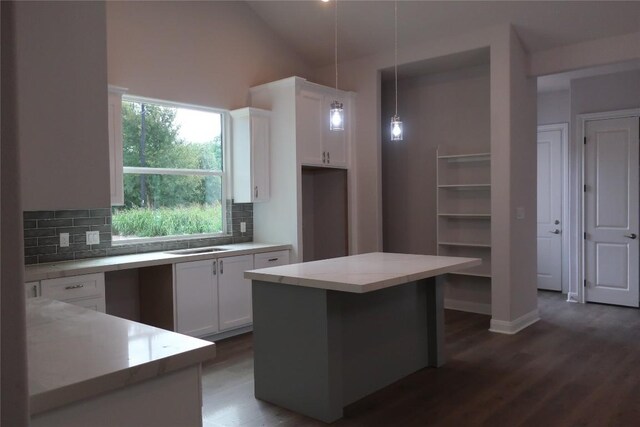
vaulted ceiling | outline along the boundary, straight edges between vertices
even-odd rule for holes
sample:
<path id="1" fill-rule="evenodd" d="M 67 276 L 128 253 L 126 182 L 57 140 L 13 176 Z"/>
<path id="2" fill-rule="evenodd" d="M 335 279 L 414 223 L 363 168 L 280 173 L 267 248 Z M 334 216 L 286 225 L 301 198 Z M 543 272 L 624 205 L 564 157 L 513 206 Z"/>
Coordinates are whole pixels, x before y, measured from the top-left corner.
<path id="1" fill-rule="evenodd" d="M 398 1 L 399 43 L 403 45 L 422 43 L 435 43 L 440 39 L 486 27 L 510 22 L 514 25 L 526 49 L 533 52 L 584 41 L 640 31 L 640 1 L 619 2 L 615 1 Z M 331 64 L 333 60 L 333 25 L 335 1 L 308 0 L 304 1 L 247 1 L 251 8 L 289 45 L 312 65 L 320 67 Z M 393 1 L 339 0 L 338 4 L 339 32 L 339 58 L 343 61 L 369 55 L 379 51 L 393 48 Z"/>

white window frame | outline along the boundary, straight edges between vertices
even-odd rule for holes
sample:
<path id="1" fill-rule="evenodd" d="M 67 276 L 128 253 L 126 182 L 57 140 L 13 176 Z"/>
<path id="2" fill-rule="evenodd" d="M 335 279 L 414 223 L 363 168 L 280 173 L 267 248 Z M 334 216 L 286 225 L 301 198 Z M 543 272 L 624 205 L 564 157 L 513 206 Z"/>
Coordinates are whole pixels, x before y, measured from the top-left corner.
<path id="1" fill-rule="evenodd" d="M 169 101 L 133 95 L 123 94 L 121 102 L 131 102 L 152 104 L 174 108 L 184 108 L 219 114 L 221 116 L 222 156 L 223 163 L 221 171 L 197 169 L 163 168 L 139 167 L 122 167 L 123 175 L 128 174 L 161 175 L 186 175 L 209 176 L 220 176 L 221 182 L 221 201 L 222 231 L 218 233 L 207 233 L 149 237 L 137 237 L 118 240 L 112 240 L 112 246 L 124 246 L 132 244 L 203 239 L 229 236 L 227 220 L 227 194 L 230 194 L 228 174 L 230 162 L 229 157 L 229 143 L 230 139 L 229 128 L 229 111 L 220 109 L 178 102 Z"/>

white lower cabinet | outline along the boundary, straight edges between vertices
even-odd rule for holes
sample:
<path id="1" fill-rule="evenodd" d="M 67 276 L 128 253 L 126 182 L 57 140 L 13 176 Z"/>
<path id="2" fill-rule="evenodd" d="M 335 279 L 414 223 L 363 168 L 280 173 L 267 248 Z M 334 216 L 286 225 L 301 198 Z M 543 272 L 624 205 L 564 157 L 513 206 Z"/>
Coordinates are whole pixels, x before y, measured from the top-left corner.
<path id="1" fill-rule="evenodd" d="M 254 255 L 254 268 L 257 269 L 272 267 L 289 264 L 290 260 L 289 259 L 290 250 L 284 250 L 282 251 L 276 251 L 272 252 L 260 253 Z"/>
<path id="2" fill-rule="evenodd" d="M 47 279 L 40 281 L 40 296 L 61 301 L 91 309 L 104 313 L 106 312 L 105 291 L 105 282 L 103 273 L 90 274 L 52 279 Z"/>
<path id="3" fill-rule="evenodd" d="M 247 325 L 252 323 L 252 308 L 251 281 L 244 278 L 244 272 L 253 269 L 253 255 L 239 256 L 218 259 L 219 268 L 218 283 L 219 326 L 221 331 L 223 331 Z"/>
<path id="4" fill-rule="evenodd" d="M 200 337 L 246 325 L 251 324 L 251 293 L 250 282 L 244 279 L 244 271 L 253 269 L 253 255 L 227 257 L 210 260 L 179 263 L 175 265 L 175 297 L 176 331 L 188 335 Z"/>
<path id="5" fill-rule="evenodd" d="M 218 332 L 218 321 L 217 308 L 218 304 L 217 281 L 217 259 L 179 263 L 175 265 L 175 297 L 176 331 L 185 334 L 193 336 L 204 336 Z"/>

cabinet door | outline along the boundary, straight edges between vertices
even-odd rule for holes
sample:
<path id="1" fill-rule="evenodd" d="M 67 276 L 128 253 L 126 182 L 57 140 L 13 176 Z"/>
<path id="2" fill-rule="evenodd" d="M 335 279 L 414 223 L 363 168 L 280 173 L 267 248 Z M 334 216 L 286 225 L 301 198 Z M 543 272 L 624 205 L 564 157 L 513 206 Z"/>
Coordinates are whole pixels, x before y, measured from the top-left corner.
<path id="1" fill-rule="evenodd" d="M 298 149 L 300 150 L 300 161 L 302 164 L 322 166 L 324 150 L 322 145 L 323 127 L 328 129 L 329 123 L 329 108 L 324 109 L 323 100 L 323 95 L 303 90 L 301 90 L 297 96 L 296 117 L 296 133 Z"/>
<path id="2" fill-rule="evenodd" d="M 324 111 L 325 109 L 327 116 L 332 102 L 336 100 L 343 103 L 345 114 L 344 130 L 340 131 L 331 131 L 328 125 L 323 127 L 323 146 L 325 153 L 325 166 L 343 167 L 347 167 L 348 143 L 349 142 L 348 135 L 351 127 L 350 118 L 352 116 L 349 111 L 350 107 L 348 100 L 344 97 L 333 94 L 323 96 Z"/>
<path id="3" fill-rule="evenodd" d="M 254 115 L 251 119 L 251 151 L 253 195 L 252 202 L 264 202 L 269 200 L 269 128 L 269 116 Z"/>
<path id="4" fill-rule="evenodd" d="M 218 299 L 216 281 L 215 260 L 206 260 L 182 263 L 176 263 L 175 268 L 175 294 L 176 328 L 177 332 L 193 336 L 204 336 L 218 332 Z"/>
<path id="5" fill-rule="evenodd" d="M 246 255 L 244 256 L 228 257 L 218 259 L 218 269 L 219 273 L 218 278 L 219 314 L 220 330 L 222 331 L 250 324 L 252 320 L 251 285 L 251 281 L 244 278 L 244 272 L 253 269 L 253 255 Z"/>
<path id="6" fill-rule="evenodd" d="M 255 254 L 254 257 L 254 269 L 258 269 L 272 267 L 289 264 L 289 250 L 284 250 L 282 251 L 278 251 Z"/>

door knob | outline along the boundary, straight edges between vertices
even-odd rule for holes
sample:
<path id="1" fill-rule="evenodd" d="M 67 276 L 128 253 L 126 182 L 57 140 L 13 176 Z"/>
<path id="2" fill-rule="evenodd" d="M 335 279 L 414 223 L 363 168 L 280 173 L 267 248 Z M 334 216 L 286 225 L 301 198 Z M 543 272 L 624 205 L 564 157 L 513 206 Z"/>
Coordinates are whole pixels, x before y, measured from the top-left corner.
<path id="1" fill-rule="evenodd" d="M 552 231 L 549 231 L 549 233 L 555 234 L 559 234 L 561 233 L 559 229 L 556 229 Z"/>
<path id="2" fill-rule="evenodd" d="M 625 235 L 625 237 L 632 239 L 636 239 L 637 237 L 638 236 L 634 233 L 629 234 L 631 235 Z"/>
<path id="3" fill-rule="evenodd" d="M 560 224 L 560 221 L 556 219 L 554 222 L 555 226 L 556 225 Z"/>

